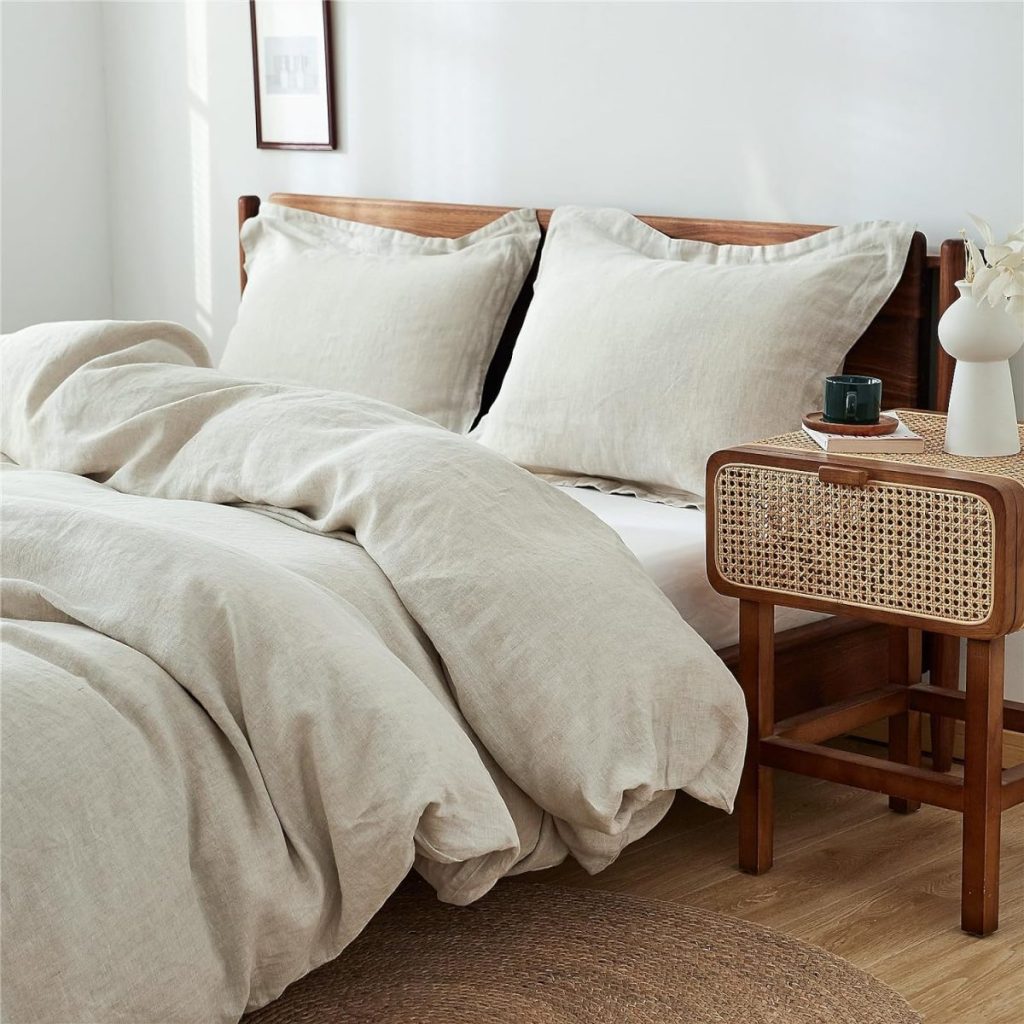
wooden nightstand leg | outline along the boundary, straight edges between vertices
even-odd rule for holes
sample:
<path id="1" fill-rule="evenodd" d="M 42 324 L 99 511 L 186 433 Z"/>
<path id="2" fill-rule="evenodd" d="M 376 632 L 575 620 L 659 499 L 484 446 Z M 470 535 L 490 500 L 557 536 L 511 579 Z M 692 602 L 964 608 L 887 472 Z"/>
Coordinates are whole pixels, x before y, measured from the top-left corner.
<path id="1" fill-rule="evenodd" d="M 931 634 L 931 647 L 930 684 L 942 688 L 959 689 L 960 638 L 941 634 Z M 955 720 L 934 714 L 930 716 L 932 769 L 946 773 L 952 768 Z"/>
<path id="2" fill-rule="evenodd" d="M 740 600 L 740 648 L 739 679 L 745 695 L 749 721 L 746 758 L 737 799 L 737 810 L 739 833 L 739 866 L 741 870 L 758 875 L 772 867 L 774 818 L 773 771 L 759 764 L 759 740 L 774 732 L 774 608 L 772 604 Z"/>
<path id="3" fill-rule="evenodd" d="M 1004 640 L 999 638 L 991 641 L 968 640 L 967 653 L 962 884 L 962 930 L 979 935 L 991 934 L 998 926 L 1003 706 Z"/>
<path id="4" fill-rule="evenodd" d="M 920 682 L 922 671 L 922 634 L 920 630 L 892 626 L 889 630 L 889 682 L 894 685 L 909 686 Z M 919 768 L 921 757 L 921 716 L 919 712 L 908 710 L 889 718 L 889 760 Z M 889 797 L 889 808 L 899 813 L 910 813 L 920 809 L 920 802 L 896 797 Z"/>

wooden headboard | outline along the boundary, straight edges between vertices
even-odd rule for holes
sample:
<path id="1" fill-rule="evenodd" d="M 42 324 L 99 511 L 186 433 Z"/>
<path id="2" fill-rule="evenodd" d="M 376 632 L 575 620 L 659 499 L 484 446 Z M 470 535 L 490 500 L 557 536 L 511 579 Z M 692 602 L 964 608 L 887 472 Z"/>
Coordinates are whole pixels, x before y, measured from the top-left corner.
<path id="1" fill-rule="evenodd" d="M 901 280 L 880 313 L 852 349 L 844 365 L 847 372 L 877 375 L 883 380 L 883 402 L 888 407 L 932 407 L 931 375 L 930 300 L 925 237 L 915 232 Z M 268 201 L 289 207 L 426 236 L 457 237 L 476 230 L 515 208 L 273 193 Z M 656 216 L 640 216 L 643 221 L 668 236 L 722 244 L 765 245 L 791 241 L 826 230 L 827 226 L 744 221 L 690 219 Z M 488 374 L 484 389 L 483 412 L 489 407 L 497 393 L 531 297 L 535 266 L 514 308 Z M 239 226 L 259 211 L 260 197 L 246 196 L 239 198 Z M 542 230 L 546 229 L 552 210 L 537 210 Z M 245 288 L 245 273 L 240 252 L 241 284 Z"/>

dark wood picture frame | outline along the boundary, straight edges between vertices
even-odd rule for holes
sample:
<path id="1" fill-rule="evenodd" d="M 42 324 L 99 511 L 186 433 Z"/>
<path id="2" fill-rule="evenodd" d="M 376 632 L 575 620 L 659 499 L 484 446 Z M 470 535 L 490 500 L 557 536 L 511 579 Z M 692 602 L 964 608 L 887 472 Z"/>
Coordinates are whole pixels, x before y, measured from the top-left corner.
<path id="1" fill-rule="evenodd" d="M 333 57 L 331 31 L 331 0 L 321 0 L 324 53 L 325 91 L 327 130 L 327 141 L 308 142 L 296 141 L 271 141 L 264 137 L 263 114 L 261 107 L 261 72 L 259 56 L 257 17 L 257 5 L 261 0 L 249 0 L 255 113 L 256 139 L 257 148 L 283 150 L 335 150 L 337 143 L 333 89 Z"/>

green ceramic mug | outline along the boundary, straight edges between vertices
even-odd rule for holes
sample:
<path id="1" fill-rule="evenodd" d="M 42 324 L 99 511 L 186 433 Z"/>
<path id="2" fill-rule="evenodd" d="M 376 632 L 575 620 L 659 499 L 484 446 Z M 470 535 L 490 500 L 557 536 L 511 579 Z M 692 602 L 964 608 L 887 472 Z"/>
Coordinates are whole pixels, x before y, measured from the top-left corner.
<path id="1" fill-rule="evenodd" d="M 827 377 L 825 381 L 823 416 L 825 422 L 863 425 L 879 423 L 881 409 L 882 381 L 878 377 L 850 374 L 840 374 Z"/>

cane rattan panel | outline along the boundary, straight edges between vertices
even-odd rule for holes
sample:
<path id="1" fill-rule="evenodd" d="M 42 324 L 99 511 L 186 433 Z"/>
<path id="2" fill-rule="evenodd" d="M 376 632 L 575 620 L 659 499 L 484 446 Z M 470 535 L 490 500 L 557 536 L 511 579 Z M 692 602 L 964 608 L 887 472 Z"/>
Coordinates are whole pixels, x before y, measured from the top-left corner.
<path id="1" fill-rule="evenodd" d="M 960 490 L 873 481 L 861 488 L 821 482 L 815 472 L 737 462 L 724 465 L 716 476 L 714 495 L 716 567 L 723 580 L 731 584 L 965 625 L 983 623 L 993 611 L 996 546 L 995 519 L 990 505 L 976 494 Z"/>
<path id="2" fill-rule="evenodd" d="M 918 466 L 952 471 L 1005 477 L 1024 485 L 1024 457 L 1016 456 L 985 458 L 970 458 L 948 454 L 943 451 L 946 421 L 946 415 L 910 410 L 898 410 L 899 417 L 909 428 L 925 438 L 926 452 L 910 454 L 858 454 L 854 457 L 906 466 Z M 757 443 L 779 449 L 820 453 L 820 447 L 801 430 Z M 1024 446 L 1024 423 L 1018 428 Z"/>

